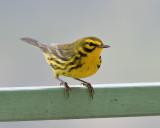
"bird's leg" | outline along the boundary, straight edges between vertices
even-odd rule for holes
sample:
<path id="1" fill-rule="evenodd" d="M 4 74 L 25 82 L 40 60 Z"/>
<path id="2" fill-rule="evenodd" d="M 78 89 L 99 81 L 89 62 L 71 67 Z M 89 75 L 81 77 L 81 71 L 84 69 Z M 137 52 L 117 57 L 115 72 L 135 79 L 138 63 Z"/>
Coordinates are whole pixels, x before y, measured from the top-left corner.
<path id="1" fill-rule="evenodd" d="M 93 96 L 95 93 L 94 88 L 92 87 L 90 83 L 87 82 L 77 78 L 75 78 L 76 80 L 81 81 L 83 85 L 87 87 L 91 95 L 91 96 L 93 100 Z"/>
<path id="2" fill-rule="evenodd" d="M 71 89 L 66 82 L 59 78 L 59 77 L 55 78 L 62 83 L 59 84 L 62 85 L 65 87 L 65 91 L 67 92 L 67 96 L 69 97 L 69 91 L 71 91 Z"/>

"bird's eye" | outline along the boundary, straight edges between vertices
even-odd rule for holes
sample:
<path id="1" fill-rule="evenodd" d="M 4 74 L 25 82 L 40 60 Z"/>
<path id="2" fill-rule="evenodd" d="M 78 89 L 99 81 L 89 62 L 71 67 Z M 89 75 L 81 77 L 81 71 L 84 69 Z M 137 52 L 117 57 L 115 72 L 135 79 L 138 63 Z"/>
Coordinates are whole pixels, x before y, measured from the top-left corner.
<path id="1" fill-rule="evenodd" d="M 91 42 L 87 43 L 90 45 L 88 46 L 92 46 L 95 45 Z"/>

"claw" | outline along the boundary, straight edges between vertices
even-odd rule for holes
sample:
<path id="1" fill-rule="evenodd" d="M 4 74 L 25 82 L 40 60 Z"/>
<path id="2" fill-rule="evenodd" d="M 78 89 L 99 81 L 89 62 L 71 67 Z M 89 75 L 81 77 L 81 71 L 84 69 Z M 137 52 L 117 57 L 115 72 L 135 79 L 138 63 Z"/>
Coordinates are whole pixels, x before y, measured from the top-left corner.
<path id="1" fill-rule="evenodd" d="M 86 82 L 82 83 L 82 85 L 86 86 L 88 89 L 91 95 L 93 101 L 93 96 L 95 93 L 94 89 L 91 85 L 90 83 L 84 83 Z"/>
<path id="2" fill-rule="evenodd" d="M 71 89 L 66 82 L 63 82 L 59 84 L 62 85 L 65 87 L 65 91 L 67 92 L 68 99 L 69 97 L 69 91 L 71 91 Z"/>

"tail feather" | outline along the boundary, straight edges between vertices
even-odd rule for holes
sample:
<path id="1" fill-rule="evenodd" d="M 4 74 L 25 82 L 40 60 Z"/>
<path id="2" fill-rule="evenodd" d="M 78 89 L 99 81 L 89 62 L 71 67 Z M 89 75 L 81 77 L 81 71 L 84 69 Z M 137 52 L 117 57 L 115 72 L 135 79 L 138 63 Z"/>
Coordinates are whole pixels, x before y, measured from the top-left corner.
<path id="1" fill-rule="evenodd" d="M 48 51 L 47 46 L 47 45 L 40 43 L 36 40 L 31 38 L 26 37 L 24 38 L 20 38 L 21 40 L 27 43 L 37 47 L 41 49 L 43 52 L 47 52 Z"/>
<path id="2" fill-rule="evenodd" d="M 37 47 L 39 47 L 39 44 L 37 40 L 31 38 L 25 37 L 27 38 L 20 38 L 21 40 L 28 43 Z"/>

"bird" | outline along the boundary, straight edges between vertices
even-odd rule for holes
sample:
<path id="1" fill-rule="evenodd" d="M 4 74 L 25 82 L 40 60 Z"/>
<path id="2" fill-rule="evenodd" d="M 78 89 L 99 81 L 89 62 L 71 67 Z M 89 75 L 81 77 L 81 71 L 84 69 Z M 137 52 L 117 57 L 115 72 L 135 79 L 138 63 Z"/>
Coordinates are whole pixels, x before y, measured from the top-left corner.
<path id="1" fill-rule="evenodd" d="M 82 85 L 86 86 L 91 94 L 92 100 L 95 93 L 94 89 L 90 83 L 83 80 L 80 78 L 85 78 L 90 76 L 96 73 L 100 67 L 102 62 L 101 55 L 103 48 L 107 48 L 111 47 L 108 45 L 104 45 L 104 44 L 101 39 L 100 39 L 96 37 L 91 36 L 82 38 L 70 43 L 60 44 L 50 43 L 52 44 L 45 44 L 38 41 L 32 38 L 25 37 L 20 39 L 25 42 L 39 48 L 41 50 L 45 57 L 47 62 L 51 67 L 54 73 L 54 77 L 61 83 L 59 84 L 65 86 L 65 90 L 67 93 L 68 98 L 70 93 L 71 89 L 66 82 L 59 77 L 60 76 L 64 76 L 73 78 L 78 81 L 82 82 Z"/>

